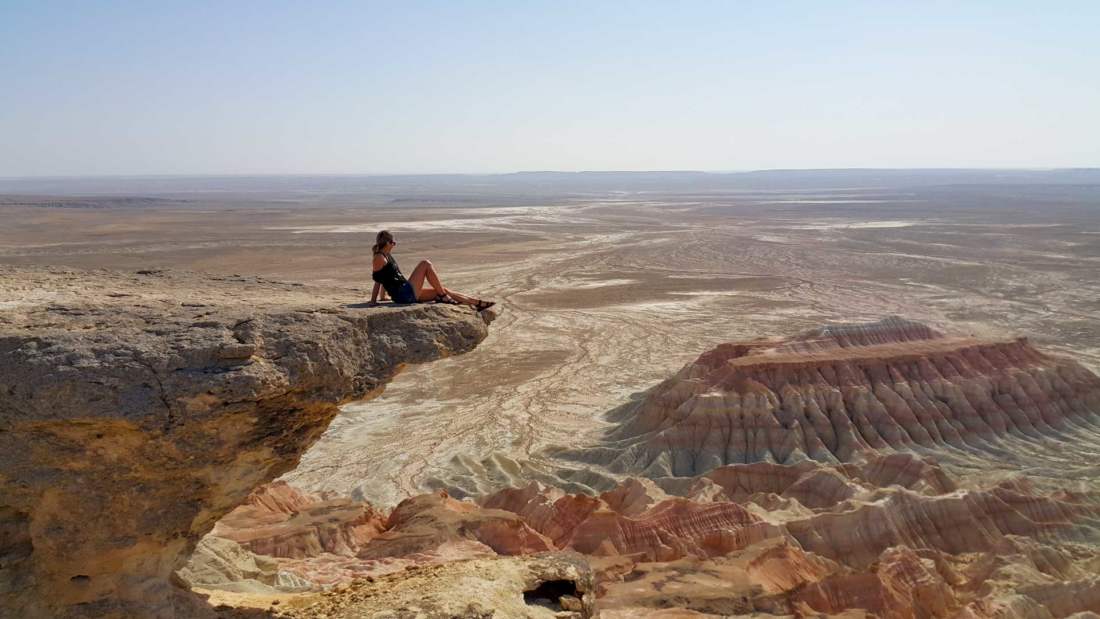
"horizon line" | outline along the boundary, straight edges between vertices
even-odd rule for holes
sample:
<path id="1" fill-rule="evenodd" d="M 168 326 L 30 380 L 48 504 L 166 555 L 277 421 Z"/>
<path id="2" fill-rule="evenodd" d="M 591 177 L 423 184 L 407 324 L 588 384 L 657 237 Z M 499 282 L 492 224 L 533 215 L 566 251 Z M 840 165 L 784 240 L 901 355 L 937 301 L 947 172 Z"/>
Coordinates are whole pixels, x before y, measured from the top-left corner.
<path id="1" fill-rule="evenodd" d="M 1100 171 L 1100 165 L 1092 166 L 1023 166 L 1015 167 L 1007 166 L 985 167 L 977 166 L 955 167 L 870 167 L 866 166 L 807 168 L 764 168 L 741 170 L 660 169 L 638 170 L 519 170 L 507 172 L 413 172 L 401 173 L 331 172 L 179 173 L 117 174 L 56 174 L 42 175 L 0 176 L 0 181 L 37 180 L 102 179 L 221 178 L 309 177 L 382 178 L 438 176 L 465 177 L 494 177 L 545 174 L 574 175 L 631 174 L 687 174 L 710 175 L 739 175 L 764 173 L 831 172 L 1045 172 L 1072 171 Z"/>

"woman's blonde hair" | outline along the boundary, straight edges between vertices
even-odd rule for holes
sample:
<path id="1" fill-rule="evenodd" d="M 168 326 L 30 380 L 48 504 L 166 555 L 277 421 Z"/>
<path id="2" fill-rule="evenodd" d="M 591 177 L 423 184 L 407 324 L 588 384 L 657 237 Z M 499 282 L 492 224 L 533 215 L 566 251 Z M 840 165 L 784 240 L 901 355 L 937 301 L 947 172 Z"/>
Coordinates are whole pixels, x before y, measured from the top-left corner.
<path id="1" fill-rule="evenodd" d="M 373 254 L 381 253 L 383 247 L 390 243 L 392 243 L 394 239 L 393 235 L 387 230 L 382 230 L 377 233 L 376 242 L 372 248 Z"/>

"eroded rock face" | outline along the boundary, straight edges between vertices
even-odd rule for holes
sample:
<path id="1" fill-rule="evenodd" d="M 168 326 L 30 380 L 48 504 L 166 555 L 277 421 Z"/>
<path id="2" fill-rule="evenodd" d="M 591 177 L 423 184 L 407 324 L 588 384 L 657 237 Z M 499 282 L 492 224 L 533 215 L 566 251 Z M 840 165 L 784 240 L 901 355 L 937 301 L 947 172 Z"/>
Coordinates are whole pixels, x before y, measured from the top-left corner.
<path id="1" fill-rule="evenodd" d="M 348 556 L 354 555 L 360 547 L 383 532 L 387 525 L 385 516 L 367 504 L 340 497 L 315 495 L 303 492 L 277 480 L 254 491 L 245 502 L 218 521 L 210 535 L 234 541 L 254 554 L 286 558 L 310 557 L 325 553 Z"/>
<path id="2" fill-rule="evenodd" d="M 403 364 L 423 362 L 472 349 L 487 335 L 487 317 L 460 307 L 421 305 L 390 309 L 352 307 L 354 291 L 312 288 L 247 277 L 224 277 L 162 272 L 129 273 L 0 267 L 0 294 L 5 301 L 0 319 L 0 483 L 0 606 L 24 617 L 68 614 L 140 616 L 181 614 L 190 600 L 169 584 L 171 574 L 217 520 L 243 501 L 254 488 L 293 468 L 303 451 L 319 437 L 343 401 L 375 395 Z"/>
<path id="3" fill-rule="evenodd" d="M 1097 377 L 1070 360 L 1040 352 L 1022 339 L 993 342 L 948 337 L 917 324 L 889 319 L 872 325 L 831 327 L 786 340 L 765 340 L 719 346 L 649 393 L 640 405 L 616 410 L 611 440 L 594 447 L 563 452 L 574 461 L 592 462 L 605 492 L 588 494 L 556 487 L 545 463 L 537 482 L 499 490 L 462 502 L 438 492 L 409 499 L 387 519 L 387 529 L 343 564 L 344 574 L 393 574 L 393 566 L 445 564 L 444 556 L 515 555 L 543 549 L 582 552 L 596 571 L 602 617 L 717 616 L 758 613 L 788 616 L 865 614 L 902 619 L 930 617 L 1083 617 L 1100 611 L 1100 494 L 1088 480 L 1096 478 L 1092 447 L 1100 437 Z M 641 474 L 607 482 L 615 471 Z M 283 566 L 298 571 L 316 557 Z M 537 467 L 514 467 L 517 478 Z"/>
<path id="4" fill-rule="evenodd" d="M 946 337 L 924 326 L 897 318 L 878 323 L 826 328 L 789 339 L 724 344 L 707 353 L 650 392 L 611 434 L 607 449 L 579 454 L 577 458 L 606 465 L 614 472 L 652 477 L 697 475 L 723 465 L 759 462 L 796 463 L 807 459 L 827 463 L 846 462 L 867 451 L 956 450 L 994 453 L 994 441 L 1007 436 L 1041 439 L 1090 425 L 1100 406 L 1100 378 L 1073 360 L 1041 353 L 1025 339 L 987 341 L 964 337 Z"/>
<path id="5" fill-rule="evenodd" d="M 387 518 L 387 530 L 362 546 L 355 556 L 333 561 L 333 555 L 277 560 L 279 573 L 304 577 L 339 574 L 324 584 L 338 585 L 316 609 L 340 610 L 346 616 L 372 616 L 384 591 L 404 592 L 387 598 L 391 603 L 413 604 L 405 579 L 426 584 L 421 574 L 447 574 L 431 581 L 439 599 L 468 602 L 464 585 L 456 584 L 451 598 L 442 594 L 453 565 L 514 566 L 505 559 L 552 551 L 575 551 L 583 554 L 595 570 L 601 617 L 637 617 L 675 609 L 719 615 L 762 613 L 785 615 L 839 614 L 862 611 L 885 617 L 1058 617 L 1100 609 L 1100 581 L 1092 575 L 1100 556 L 1100 498 L 1094 494 L 1043 493 L 1019 478 L 977 489 L 959 489 L 955 479 L 930 462 L 909 454 L 888 454 L 858 464 L 824 465 L 819 463 L 730 465 L 691 480 L 629 479 L 599 496 L 573 495 L 535 483 L 485 496 L 477 504 L 434 493 L 408 499 Z M 367 581 L 370 596 L 343 594 L 339 584 Z M 819 493 L 806 490 L 826 481 L 830 488 Z M 1045 615 L 1034 610 L 1057 609 Z"/>
<path id="6" fill-rule="evenodd" d="M 360 558 L 377 559 L 392 557 L 397 558 L 431 551 L 446 543 L 468 541 L 480 543 L 497 554 L 512 555 L 545 551 L 553 549 L 553 544 L 514 514 L 506 510 L 480 509 L 476 504 L 454 500 L 443 493 L 433 493 L 410 498 L 398 505 L 390 515 L 387 524 L 387 531 L 375 539 L 359 553 Z"/>
<path id="7" fill-rule="evenodd" d="M 244 593 L 267 593 L 309 591 L 317 588 L 314 583 L 291 572 L 281 570 L 277 559 L 253 553 L 229 539 L 207 535 L 201 540 L 185 566 L 176 574 L 191 587 L 212 588 Z"/>
<path id="8" fill-rule="evenodd" d="M 630 479 L 598 497 L 576 497 L 536 485 L 502 491 L 481 499 L 484 505 L 512 511 L 564 548 L 589 554 L 599 576 L 601 612 L 610 617 L 645 616 L 660 609 L 677 608 L 720 615 L 741 613 L 812 614 L 864 610 L 877 616 L 902 618 L 947 616 L 994 617 L 1006 606 L 1056 609 L 1047 615 L 1021 611 L 1014 616 L 1067 616 L 1073 613 L 1100 610 L 1100 581 L 1090 575 L 1100 555 L 1100 495 L 1037 491 L 1023 479 L 1007 480 L 985 488 L 958 490 L 955 480 L 931 463 L 912 455 L 890 454 L 858 464 L 826 465 L 815 463 L 730 465 L 691 480 L 660 480 L 664 488 L 649 480 Z"/>
<path id="9" fill-rule="evenodd" d="M 649 561 L 666 561 L 688 556 L 707 557 L 724 555 L 767 538 L 787 537 L 806 550 L 860 569 L 874 562 L 885 549 L 900 545 L 941 550 L 953 554 L 994 550 L 1008 536 L 1024 536 L 1052 543 L 1086 542 L 1100 545 L 1100 529 L 1094 525 L 1100 512 L 1095 495 L 1040 494 L 1022 480 L 1006 481 L 989 488 L 961 491 L 936 467 L 913 456 L 896 455 L 876 458 L 864 465 L 734 465 L 717 469 L 688 485 L 665 482 L 668 491 L 682 491 L 685 496 L 670 496 L 647 480 L 629 479 L 616 489 L 595 498 L 562 494 L 535 484 L 521 490 L 505 490 L 481 499 L 483 505 L 517 513 L 559 546 L 596 556 L 629 555 Z M 921 476 L 879 487 L 874 481 L 876 470 L 888 465 L 900 469 L 921 468 L 905 461 L 922 463 L 940 483 L 929 486 Z M 626 505 L 618 499 L 625 493 L 643 494 L 648 497 Z M 647 506 L 640 510 L 633 507 L 638 502 Z"/>
<path id="10" fill-rule="evenodd" d="M 504 617 L 519 619 L 586 619 L 597 616 L 594 575 L 584 558 L 574 553 L 540 553 L 534 555 L 467 560 L 424 566 L 417 566 L 402 572 L 356 581 L 322 596 L 316 601 L 294 609 L 276 610 L 276 617 L 309 619 L 320 617 L 343 619 L 411 617 L 438 619 Z"/>

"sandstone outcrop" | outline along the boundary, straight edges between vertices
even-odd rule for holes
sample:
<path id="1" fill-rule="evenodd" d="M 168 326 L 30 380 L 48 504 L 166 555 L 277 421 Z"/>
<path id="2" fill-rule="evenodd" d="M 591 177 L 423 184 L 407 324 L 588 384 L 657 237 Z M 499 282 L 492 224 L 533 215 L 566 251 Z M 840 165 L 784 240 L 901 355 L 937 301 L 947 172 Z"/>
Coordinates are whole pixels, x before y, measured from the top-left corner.
<path id="1" fill-rule="evenodd" d="M 542 553 L 533 555 L 457 561 L 427 566 L 415 566 L 405 571 L 356 581 L 317 597 L 317 601 L 296 604 L 296 608 L 284 610 L 272 609 L 273 617 L 309 619 L 326 616 L 331 619 L 402 618 L 442 619 L 504 617 L 518 619 L 586 619 L 597 616 L 594 576 L 585 559 L 573 553 Z"/>
<path id="2" fill-rule="evenodd" d="M 13 616 L 187 616 L 192 602 L 169 579 L 205 533 L 258 486 L 293 468 L 303 451 L 318 438 L 343 402 L 376 394 L 404 364 L 423 362 L 472 349 L 486 336 L 489 317 L 461 307 L 434 305 L 368 309 L 354 306 L 356 291 L 305 287 L 249 277 L 225 277 L 153 271 L 131 273 L 1 267 L 0 272 L 0 478 L 0 607 Z M 338 548 L 371 527 L 333 535 L 322 526 L 304 526 L 280 543 L 290 548 Z"/>

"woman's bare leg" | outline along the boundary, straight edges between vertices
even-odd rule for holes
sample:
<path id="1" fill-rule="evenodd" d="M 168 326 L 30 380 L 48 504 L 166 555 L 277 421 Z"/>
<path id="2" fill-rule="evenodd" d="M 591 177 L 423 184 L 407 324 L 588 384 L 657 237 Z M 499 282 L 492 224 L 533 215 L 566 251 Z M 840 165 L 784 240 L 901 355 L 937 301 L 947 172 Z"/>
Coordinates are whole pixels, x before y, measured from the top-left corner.
<path id="1" fill-rule="evenodd" d="M 447 294 L 460 303 L 471 305 L 475 305 L 480 300 L 450 289 L 446 289 Z"/>
<path id="2" fill-rule="evenodd" d="M 419 299 L 421 289 L 424 288 L 425 278 L 430 283 L 432 288 L 436 290 L 445 290 L 431 262 L 427 260 L 423 260 L 414 268 L 408 279 Z"/>
<path id="3" fill-rule="evenodd" d="M 471 305 L 477 305 L 479 299 L 448 289 L 443 286 L 435 269 L 430 261 L 424 260 L 415 267 L 408 279 L 416 294 L 418 301 L 430 301 L 434 299 L 440 294 L 447 294 L 460 303 Z M 426 278 L 430 286 L 424 286 Z"/>
<path id="4" fill-rule="evenodd" d="M 429 286 L 425 286 L 416 293 L 418 302 L 426 302 L 434 300 L 440 293 L 435 289 Z"/>
<path id="5" fill-rule="evenodd" d="M 432 301 L 441 293 L 438 289 L 428 286 L 424 286 L 417 294 L 418 301 L 423 302 Z M 479 299 L 465 295 L 456 291 L 448 289 L 444 289 L 443 293 L 447 294 L 460 303 L 471 305 L 476 305 Z"/>

